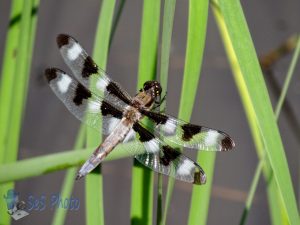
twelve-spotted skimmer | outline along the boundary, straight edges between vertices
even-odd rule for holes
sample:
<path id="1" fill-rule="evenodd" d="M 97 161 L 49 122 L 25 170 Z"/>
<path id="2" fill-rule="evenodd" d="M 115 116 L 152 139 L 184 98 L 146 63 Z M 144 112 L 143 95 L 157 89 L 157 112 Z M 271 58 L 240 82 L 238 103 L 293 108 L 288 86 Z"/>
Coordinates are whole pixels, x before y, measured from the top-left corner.
<path id="1" fill-rule="evenodd" d="M 90 172 L 115 148 L 117 144 L 131 140 L 137 137 L 135 144 L 136 148 L 127 150 L 132 152 L 140 149 L 144 149 L 143 154 L 136 154 L 135 157 L 139 162 L 159 173 L 171 176 L 179 180 L 196 184 L 204 184 L 206 181 L 206 176 L 202 168 L 195 162 L 184 155 L 177 149 L 166 143 L 170 143 L 189 148 L 202 150 L 221 151 L 231 150 L 235 145 L 233 140 L 224 132 L 188 123 L 165 114 L 153 111 L 161 102 L 157 101 L 161 95 L 162 89 L 158 81 L 149 81 L 145 82 L 143 87 L 133 98 L 115 82 L 110 79 L 95 63 L 92 59 L 74 38 L 68 35 L 60 34 L 57 38 L 57 43 L 65 63 L 69 66 L 76 78 L 70 76 L 60 69 L 52 68 L 46 69 L 45 74 L 50 86 L 54 92 L 66 106 L 77 118 L 96 130 L 102 129 L 104 135 L 108 135 L 104 141 L 98 146 L 91 156 L 84 164 L 78 172 L 77 179 L 81 178 Z M 154 131 L 150 132 L 141 121 L 144 116 L 154 123 Z M 101 113 L 103 121 L 101 126 L 100 119 Z M 95 81 L 95 85 L 90 85 L 91 81 Z M 163 137 L 162 141 L 159 137 Z"/>

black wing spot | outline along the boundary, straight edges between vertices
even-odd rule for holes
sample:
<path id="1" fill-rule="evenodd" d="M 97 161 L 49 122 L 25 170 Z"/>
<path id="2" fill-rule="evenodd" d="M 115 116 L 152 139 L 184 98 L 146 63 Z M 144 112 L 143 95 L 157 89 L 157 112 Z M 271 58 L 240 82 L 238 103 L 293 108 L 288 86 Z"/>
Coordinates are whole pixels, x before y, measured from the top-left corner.
<path id="1" fill-rule="evenodd" d="M 158 125 L 159 124 L 165 124 L 168 119 L 168 116 L 161 114 L 145 110 L 141 109 L 140 112 L 144 115 L 151 119 L 153 121 Z"/>
<path id="2" fill-rule="evenodd" d="M 223 138 L 221 142 L 222 150 L 223 151 L 227 151 L 233 149 L 235 145 L 234 141 L 228 136 L 225 136 L 225 138 Z"/>
<path id="3" fill-rule="evenodd" d="M 155 138 L 153 134 L 143 127 L 137 122 L 133 124 L 133 130 L 138 133 L 140 137 L 139 138 L 140 141 L 143 142 L 147 142 Z"/>
<path id="4" fill-rule="evenodd" d="M 68 35 L 64 34 L 60 34 L 56 37 L 58 38 L 56 39 L 58 47 L 60 48 L 65 45 L 68 45 L 69 43 L 69 41 L 70 37 Z"/>
<path id="5" fill-rule="evenodd" d="M 119 86 L 119 85 L 114 82 L 110 82 L 106 88 L 106 89 L 110 94 L 114 95 L 127 104 L 130 104 L 131 102 L 129 98 L 128 100 L 128 98 L 121 90 Z"/>
<path id="6" fill-rule="evenodd" d="M 79 82 L 78 84 L 75 91 L 75 95 L 73 101 L 77 106 L 81 105 L 84 99 L 87 99 L 91 97 L 91 92 L 82 85 Z"/>
<path id="7" fill-rule="evenodd" d="M 48 82 L 48 83 L 52 82 L 50 81 L 57 78 L 57 69 L 53 68 L 47 68 L 45 71 L 45 75 Z"/>
<path id="8" fill-rule="evenodd" d="M 123 114 L 122 113 L 122 112 L 108 103 L 109 102 L 103 101 L 101 105 L 101 111 L 103 116 L 110 115 L 114 116 L 113 117 L 121 119 Z"/>
<path id="9" fill-rule="evenodd" d="M 190 138 L 191 140 L 193 136 L 201 132 L 202 127 L 197 125 L 190 124 L 186 124 L 181 126 L 183 131 L 184 131 L 182 137 L 183 140 L 186 141 L 190 141 Z"/>
<path id="10" fill-rule="evenodd" d="M 160 161 L 163 165 L 167 166 L 171 163 L 169 162 L 176 160 L 181 154 L 180 152 L 175 149 L 174 149 L 167 145 L 163 146 L 162 147 L 163 156 L 160 156 Z"/>
<path id="11" fill-rule="evenodd" d="M 85 60 L 82 71 L 82 76 L 85 77 L 85 78 L 90 76 L 90 75 L 98 73 L 98 67 L 91 57 L 89 55 Z"/>
<path id="12" fill-rule="evenodd" d="M 192 183 L 196 184 L 201 185 L 206 183 L 206 178 L 205 174 L 200 171 L 196 172 L 194 174 L 194 182 Z"/>

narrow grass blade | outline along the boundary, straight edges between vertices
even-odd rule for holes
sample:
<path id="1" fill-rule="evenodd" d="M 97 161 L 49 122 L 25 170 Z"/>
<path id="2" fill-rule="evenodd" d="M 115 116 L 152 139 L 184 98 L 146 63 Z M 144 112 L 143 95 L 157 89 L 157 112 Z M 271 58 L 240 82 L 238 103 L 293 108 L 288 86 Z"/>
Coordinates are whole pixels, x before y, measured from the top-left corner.
<path id="1" fill-rule="evenodd" d="M 70 197 L 72 192 L 73 187 L 77 169 L 73 168 L 67 171 L 62 188 L 61 195 L 65 197 Z M 110 49 L 112 41 L 113 41 L 114 34 L 118 24 L 123 8 L 125 4 L 126 0 L 122 0 L 119 4 L 117 8 L 117 12 L 112 25 L 112 30 L 109 42 L 109 49 Z M 63 209 L 57 207 L 52 224 L 57 225 L 64 224 L 67 211 Z M 74 148 L 78 149 L 83 147 L 84 133 L 84 125 L 81 125 L 80 129 L 78 133 L 78 137 L 76 138 L 76 142 Z"/>
<path id="2" fill-rule="evenodd" d="M 163 91 L 162 95 L 166 95 L 167 93 L 168 72 L 169 68 L 169 63 L 171 43 L 172 34 L 174 17 L 176 2 L 176 0 L 165 0 L 164 4 L 163 23 L 162 30 L 161 53 L 160 68 L 160 82 Z M 163 178 L 162 174 L 158 174 L 157 204 L 156 223 L 158 225 L 163 225 L 163 205 L 162 201 L 163 191 L 162 184 L 163 186 Z M 163 102 L 159 109 L 164 113 L 166 106 L 166 102 Z"/>
<path id="3" fill-rule="evenodd" d="M 163 207 L 163 176 L 162 174 L 158 174 L 157 191 L 157 202 L 156 219 L 156 225 L 162 225 Z"/>
<path id="4" fill-rule="evenodd" d="M 0 102 L 1 106 L 0 115 L 0 164 L 6 162 L 4 161 L 5 153 L 8 151 L 6 147 L 6 142 L 8 134 L 9 120 L 11 109 L 13 90 L 14 79 L 16 64 L 16 53 L 18 46 L 19 41 L 20 23 L 20 16 L 22 12 L 23 0 L 14 0 L 11 4 L 10 21 L 7 32 L 6 39 L 5 51 L 3 57 L 1 82 L 0 95 Z M 10 216 L 6 212 L 7 209 L 5 204 L 0 204 L 0 224 L 9 224 Z M 3 196 L 6 192 L 9 186 L 0 186 L 0 196 Z M 18 18 L 18 20 L 15 19 Z"/>
<path id="5" fill-rule="evenodd" d="M 102 69 L 106 70 L 107 59 L 111 30 L 114 11 L 115 5 L 115 0 L 103 0 L 102 3 L 96 34 L 93 53 L 93 57 L 95 61 Z M 98 170 L 96 169 L 86 177 L 85 193 L 86 197 L 86 224 L 90 225 L 99 224 L 104 224 L 104 217 L 103 194 L 103 179 L 101 173 L 101 165 Z M 95 131 L 88 127 L 87 132 L 87 146 L 90 147 L 99 145 L 101 141 L 102 134 Z M 92 81 L 91 85 L 95 85 L 95 81 Z"/>
<path id="6" fill-rule="evenodd" d="M 0 184 L 25 179 L 50 173 L 82 165 L 91 154 L 95 147 L 91 147 L 77 150 L 73 150 L 41 156 L 35 157 L 1 165 L 0 166 Z M 137 145 L 134 141 L 129 143 L 123 144 L 118 144 L 114 151 L 111 152 L 104 161 L 108 161 L 115 160 L 127 157 L 133 157 L 134 155 L 127 150 L 132 148 Z M 137 149 L 137 153 L 141 152 L 142 153 L 144 149 Z"/>
<path id="7" fill-rule="evenodd" d="M 162 87 L 162 90 L 167 90 L 168 77 L 169 63 L 170 54 L 171 42 L 173 26 L 174 17 L 176 2 L 176 0 L 166 0 L 164 4 L 163 24 L 162 29 L 161 53 L 160 68 L 160 83 Z M 160 107 L 164 108 L 163 105 Z"/>
<path id="8" fill-rule="evenodd" d="M 203 1 L 191 0 L 189 3 L 189 17 L 188 26 L 187 43 L 185 61 L 184 74 L 182 87 L 178 117 L 184 120 L 190 120 L 197 91 L 198 83 L 199 80 L 205 43 L 208 9 L 208 1 Z"/>
<path id="9" fill-rule="evenodd" d="M 214 170 L 214 166 L 216 154 L 211 152 L 201 152 L 203 153 L 198 153 L 197 162 L 199 162 L 202 167 L 205 168 L 205 172 L 207 175 L 208 179 L 205 185 L 200 187 L 198 186 L 194 186 L 192 195 L 191 202 L 188 225 L 201 224 L 206 224 L 208 216 L 209 210 L 211 191 L 213 180 Z"/>
<path id="10" fill-rule="evenodd" d="M 23 0 L 13 0 L 12 3 L 11 10 L 10 21 L 6 38 L 5 52 L 3 57 L 1 82 L 0 95 L 1 110 L 0 111 L 0 162 L 4 161 L 4 155 L 6 147 L 6 140 L 8 133 L 9 120 L 11 108 L 13 92 L 14 79 L 16 64 L 17 59 L 16 54 L 19 42 L 20 22 L 23 4 Z"/>
<path id="11" fill-rule="evenodd" d="M 207 19 L 208 7 L 208 1 L 202 1 L 190 0 L 189 3 L 189 17 L 188 24 L 187 45 L 185 62 L 184 75 L 180 103 L 178 118 L 189 121 L 191 116 L 194 104 L 195 97 L 197 92 L 198 82 L 200 75 L 205 40 Z M 168 186 L 167 190 L 166 199 L 163 218 L 163 224 L 166 224 L 167 215 L 173 191 L 175 180 L 171 178 L 169 178 Z"/>
<path id="12" fill-rule="evenodd" d="M 288 88 L 292 77 L 296 64 L 298 60 L 300 49 L 300 36 L 298 35 L 297 45 L 296 46 L 295 52 L 293 56 L 291 64 L 289 68 L 285 82 L 283 87 L 281 96 L 280 96 L 278 104 L 275 110 L 275 115 L 278 120 L 279 114 L 280 112 L 285 98 L 287 93 Z"/>
<path id="13" fill-rule="evenodd" d="M 21 27 L 21 32 L 18 46 L 17 65 L 15 72 L 15 77 L 18 81 L 15 80 L 13 90 L 14 88 L 14 95 L 12 99 L 14 106 L 14 110 L 11 110 L 9 122 L 9 128 L 8 130 L 9 136 L 6 148 L 9 149 L 4 157 L 6 162 L 14 161 L 16 159 L 18 150 L 21 125 L 22 123 L 23 110 L 25 105 L 28 82 L 29 81 L 28 64 L 32 64 L 28 60 L 30 57 L 28 53 L 33 51 L 29 49 L 30 42 L 30 38 L 31 12 L 32 1 L 29 1 L 25 6 L 22 14 Z"/>
<path id="14" fill-rule="evenodd" d="M 63 198 L 70 198 L 73 190 L 74 182 L 76 176 L 77 168 L 72 168 L 68 170 L 67 170 L 60 194 Z M 68 211 L 62 208 L 57 208 L 55 211 L 52 223 L 52 225 L 63 225 L 65 222 L 65 218 Z M 78 133 L 74 147 L 75 150 L 82 148 L 84 146 L 85 138 L 85 133 L 86 129 L 84 125 L 81 125 L 81 126 Z"/>
<path id="15" fill-rule="evenodd" d="M 232 46 L 232 50 L 234 51 L 230 53 L 235 55 L 236 63 L 241 69 L 240 77 L 236 78 L 243 84 L 244 92 L 249 95 L 249 103 L 253 109 L 254 117 L 256 121 L 259 131 L 262 137 L 263 142 L 277 185 L 286 210 L 288 220 L 291 225 L 300 223 L 295 196 L 292 186 L 292 184 L 287 162 L 275 118 L 267 91 L 249 32 L 243 13 L 242 9 L 239 2 L 235 0 L 229 0 L 228 2 L 220 1 L 220 10 L 223 16 Z"/>
<path id="16" fill-rule="evenodd" d="M 115 32 L 117 28 L 121 15 L 123 11 L 124 5 L 125 7 L 126 0 L 120 0 L 120 1 L 117 8 L 114 19 L 113 20 L 111 31 L 111 34 L 109 42 L 109 49 L 110 49 L 114 35 L 115 35 Z"/>
<path id="17" fill-rule="evenodd" d="M 30 31 L 28 51 L 28 61 L 29 63 L 27 65 L 27 73 L 30 73 L 32 61 L 34 47 L 36 34 L 37 21 L 38 17 L 38 12 L 40 1 L 41 0 L 33 0 L 33 6 L 32 4 L 31 14 Z M 26 94 L 25 92 L 24 94 Z"/>
<path id="18" fill-rule="evenodd" d="M 159 28 L 160 18 L 160 0 L 144 0 L 142 21 L 141 34 L 140 48 L 137 89 L 140 89 L 145 81 L 154 80 L 156 76 L 157 51 L 158 45 Z M 153 209 L 153 172 L 141 165 L 135 160 L 132 175 L 131 214 L 130 216 L 132 225 L 152 225 Z"/>
<path id="19" fill-rule="evenodd" d="M 194 185 L 193 188 L 191 200 L 190 210 L 188 222 L 189 225 L 200 224 L 206 224 L 207 222 L 208 213 L 210 202 L 211 190 L 213 178 L 214 171 L 215 153 L 209 152 L 198 152 L 197 157 L 197 162 L 204 168 L 208 178 L 206 183 L 203 187 Z M 203 26 L 201 39 L 202 45 L 202 52 L 203 52 L 206 34 L 206 28 L 208 13 L 208 7 L 209 1 L 203 1 L 201 5 L 201 10 L 200 14 L 202 15 L 202 22 L 199 26 Z M 202 57 L 201 60 L 202 62 Z"/>
<path id="20" fill-rule="evenodd" d="M 1 116 L 1 118 L 7 119 L 2 131 L 6 142 L 3 146 L 1 146 L 0 152 L 2 152 L 2 162 L 12 162 L 16 160 L 18 151 L 20 134 L 23 114 L 26 100 L 30 66 L 27 65 L 31 63 L 31 56 L 33 43 L 31 42 L 32 38 L 35 34 L 35 30 L 31 30 L 32 20 L 31 12 L 34 1 L 31 0 L 25 3 L 23 9 L 21 16 L 20 28 L 14 31 L 15 35 L 18 35 L 17 51 L 16 60 L 9 60 L 3 63 L 11 62 L 13 67 L 14 62 L 16 70 L 7 70 L 2 72 L 9 74 L 3 74 L 3 85 L 8 85 L 8 86 L 4 93 L 10 102 L 6 102 L 8 108 L 4 110 L 4 112 Z M 13 188 L 14 184 L 12 182 L 5 185 L 1 185 L 0 190 L 2 197 L 7 190 Z M 9 224 L 9 218 L 7 214 L 5 215 L 0 215 L 0 223 Z M 12 7 L 19 7 L 22 2 L 15 2 Z M 13 37 L 12 46 L 7 47 L 17 47 Z M 12 111 L 12 101 L 15 104 Z M 1 96 L 2 99 L 5 99 L 5 96 Z M 4 57 L 10 57 L 8 54 Z M 0 212 L 6 212 L 6 209 L 2 211 Z"/>
<path id="21" fill-rule="evenodd" d="M 244 210 L 243 211 L 239 225 L 244 225 L 246 222 L 248 214 L 252 204 L 258 182 L 263 168 L 263 164 L 265 163 L 264 156 L 259 162 L 257 166 L 253 180 L 251 184 L 250 191 L 249 191 L 247 199 Z"/>

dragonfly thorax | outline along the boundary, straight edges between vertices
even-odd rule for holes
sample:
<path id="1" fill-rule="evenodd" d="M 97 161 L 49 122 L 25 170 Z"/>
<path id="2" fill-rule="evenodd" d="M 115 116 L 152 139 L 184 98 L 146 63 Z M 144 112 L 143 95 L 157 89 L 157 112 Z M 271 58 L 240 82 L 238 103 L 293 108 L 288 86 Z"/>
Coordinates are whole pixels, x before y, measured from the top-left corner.
<path id="1" fill-rule="evenodd" d="M 133 123 L 134 123 L 140 120 L 142 116 L 141 117 L 141 113 L 135 108 L 130 106 L 128 108 L 127 106 L 125 110 L 124 111 L 123 116 L 129 120 Z"/>

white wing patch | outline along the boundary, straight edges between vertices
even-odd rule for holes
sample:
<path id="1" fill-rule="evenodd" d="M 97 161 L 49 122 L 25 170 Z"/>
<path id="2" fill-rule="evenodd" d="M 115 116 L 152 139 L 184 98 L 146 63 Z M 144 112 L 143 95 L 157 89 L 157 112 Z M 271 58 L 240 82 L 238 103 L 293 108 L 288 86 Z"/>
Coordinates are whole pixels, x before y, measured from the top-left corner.
<path id="1" fill-rule="evenodd" d="M 68 59 L 71 61 L 73 61 L 77 59 L 78 58 L 82 51 L 82 49 L 80 45 L 76 43 L 75 42 L 69 50 L 68 48 L 67 55 Z"/>
<path id="2" fill-rule="evenodd" d="M 61 74 L 61 78 L 57 83 L 58 89 L 61 93 L 65 93 L 67 92 L 70 85 L 72 81 L 72 80 L 69 76 L 65 74 Z"/>
<path id="3" fill-rule="evenodd" d="M 101 106 L 101 102 L 99 101 L 100 102 L 94 101 L 89 101 L 88 106 L 89 111 L 93 113 L 99 113 L 100 111 Z"/>
<path id="4" fill-rule="evenodd" d="M 144 146 L 145 146 L 147 152 L 155 153 L 159 151 L 159 143 L 154 139 L 147 142 L 144 142 Z"/>
<path id="5" fill-rule="evenodd" d="M 176 129 L 176 125 L 173 120 L 168 119 L 164 125 L 162 125 L 162 128 L 163 132 L 169 135 L 175 134 Z"/>
<path id="6" fill-rule="evenodd" d="M 108 119 L 107 123 L 108 127 L 107 125 L 107 131 L 105 132 L 110 133 L 116 128 L 117 125 L 120 121 L 121 120 L 113 117 L 112 117 Z"/>
<path id="7" fill-rule="evenodd" d="M 101 77 L 101 79 L 100 77 L 96 83 L 96 88 L 99 90 L 105 91 L 108 84 L 108 82 L 104 79 Z"/>
<path id="8" fill-rule="evenodd" d="M 215 145 L 217 142 L 219 135 L 219 133 L 218 132 L 214 130 L 211 130 L 207 132 L 207 136 L 205 138 L 205 145 L 210 146 Z"/>
<path id="9" fill-rule="evenodd" d="M 184 175 L 188 175 L 192 174 L 192 171 L 195 167 L 194 163 L 192 161 L 185 159 L 181 165 L 179 167 L 177 171 L 177 174 L 184 176 Z"/>

